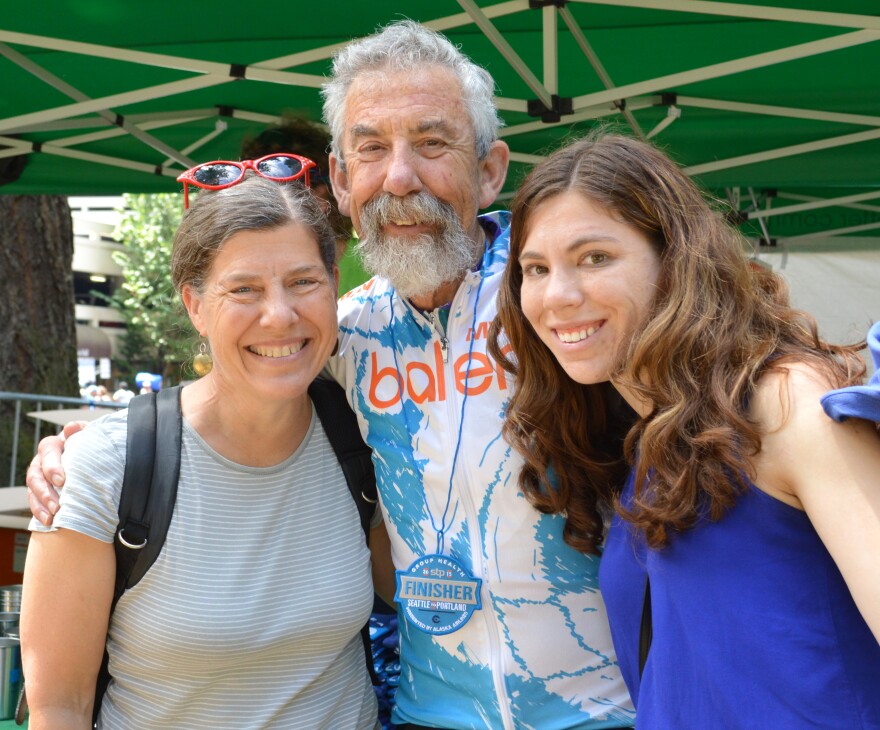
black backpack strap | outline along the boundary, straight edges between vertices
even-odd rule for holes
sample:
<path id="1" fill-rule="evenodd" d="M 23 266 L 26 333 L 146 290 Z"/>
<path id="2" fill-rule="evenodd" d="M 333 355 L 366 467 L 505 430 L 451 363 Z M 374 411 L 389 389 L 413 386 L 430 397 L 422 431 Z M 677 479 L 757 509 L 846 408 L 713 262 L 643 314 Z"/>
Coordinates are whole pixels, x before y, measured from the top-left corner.
<path id="1" fill-rule="evenodd" d="M 356 416 L 349 405 L 342 388 L 336 381 L 320 377 L 309 386 L 309 393 L 325 432 L 343 471 L 350 491 L 358 509 L 362 528 L 368 542 L 371 522 L 376 509 L 378 498 L 371 448 L 363 441 Z"/>
<path id="2" fill-rule="evenodd" d="M 348 403 L 343 388 L 335 381 L 320 376 L 309 387 L 308 391 L 324 430 L 344 474 L 348 487 L 357 507 L 361 524 L 368 546 L 371 521 L 377 507 L 378 496 L 371 450 L 362 438 L 356 416 Z M 373 685 L 379 685 L 380 681 L 376 675 L 372 655 L 372 649 L 369 632 L 369 622 L 360 630 L 365 653 L 367 666 Z"/>
<path id="3" fill-rule="evenodd" d="M 114 605 L 125 590 L 136 585 L 149 569 L 160 553 L 171 521 L 176 498 L 180 467 L 182 436 L 182 415 L 180 405 L 181 385 L 158 393 L 135 397 L 129 405 L 125 472 L 119 510 L 119 528 L 115 545 L 117 560 L 117 584 L 114 596 Z"/>
<path id="4" fill-rule="evenodd" d="M 182 438 L 181 385 L 158 392 L 141 395 L 132 399 L 128 407 L 125 469 L 119 507 L 119 527 L 114 545 L 116 556 L 116 577 L 110 615 L 124 592 L 138 583 L 155 561 L 162 549 L 172 517 L 176 499 L 180 468 Z M 97 719 L 103 696 L 109 684 L 108 655 L 105 651 L 97 682 L 93 721 Z"/>

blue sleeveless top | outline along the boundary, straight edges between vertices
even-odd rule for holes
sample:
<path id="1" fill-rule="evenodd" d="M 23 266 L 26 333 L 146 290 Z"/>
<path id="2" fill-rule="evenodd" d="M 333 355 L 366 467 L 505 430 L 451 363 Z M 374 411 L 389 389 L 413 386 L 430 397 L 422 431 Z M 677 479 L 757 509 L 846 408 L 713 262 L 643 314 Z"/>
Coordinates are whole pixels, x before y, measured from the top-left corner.
<path id="1" fill-rule="evenodd" d="M 837 568 L 804 512 L 789 506 L 752 486 L 718 522 L 704 521 L 683 534 L 674 536 L 667 548 L 651 551 L 629 525 L 615 517 L 601 562 L 600 583 L 622 672 L 637 708 L 637 725 L 640 730 L 724 728 L 750 730 L 803 730 L 807 728 L 880 728 L 880 646 L 858 611 Z M 638 640 L 646 567 L 652 584 L 653 643 L 640 685 L 638 677 Z M 632 473 L 623 494 L 624 504 L 633 496 Z"/>

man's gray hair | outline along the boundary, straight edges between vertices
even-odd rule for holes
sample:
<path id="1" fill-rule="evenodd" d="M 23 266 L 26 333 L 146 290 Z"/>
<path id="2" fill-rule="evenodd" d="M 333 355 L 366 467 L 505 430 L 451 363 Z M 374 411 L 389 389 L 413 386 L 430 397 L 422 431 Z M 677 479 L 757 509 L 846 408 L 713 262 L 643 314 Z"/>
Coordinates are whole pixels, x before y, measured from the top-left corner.
<path id="1" fill-rule="evenodd" d="M 332 133 L 332 150 L 344 169 L 342 147 L 347 93 L 357 76 L 370 71 L 412 71 L 429 66 L 438 66 L 450 69 L 461 84 L 463 99 L 474 127 L 476 151 L 479 159 L 483 159 L 498 136 L 498 130 L 503 125 L 493 101 L 495 83 L 488 72 L 474 63 L 445 37 L 412 20 L 402 20 L 389 25 L 379 32 L 348 44 L 334 56 L 332 79 L 322 87 L 324 118 Z"/>

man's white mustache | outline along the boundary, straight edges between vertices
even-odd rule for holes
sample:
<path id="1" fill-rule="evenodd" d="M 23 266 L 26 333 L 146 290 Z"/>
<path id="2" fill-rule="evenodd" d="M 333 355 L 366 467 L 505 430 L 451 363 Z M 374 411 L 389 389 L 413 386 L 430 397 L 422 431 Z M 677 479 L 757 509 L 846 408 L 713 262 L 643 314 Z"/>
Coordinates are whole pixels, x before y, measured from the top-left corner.
<path id="1" fill-rule="evenodd" d="M 372 217 L 379 225 L 404 221 L 416 224 L 443 225 L 448 221 L 450 216 L 455 215 L 452 206 L 429 193 L 423 191 L 402 197 L 387 193 L 383 193 L 374 198 L 365 205 L 364 212 L 365 216 Z"/>

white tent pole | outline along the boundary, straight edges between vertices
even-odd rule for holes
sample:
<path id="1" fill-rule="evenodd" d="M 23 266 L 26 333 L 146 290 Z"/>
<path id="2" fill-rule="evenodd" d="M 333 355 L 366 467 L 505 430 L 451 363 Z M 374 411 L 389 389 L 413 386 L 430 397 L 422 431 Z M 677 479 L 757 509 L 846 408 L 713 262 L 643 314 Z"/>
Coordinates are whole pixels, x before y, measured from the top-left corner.
<path id="1" fill-rule="evenodd" d="M 577 22 L 568 8 L 561 8 L 559 12 L 576 42 L 586 56 L 590 63 L 607 90 L 614 88 L 614 83 Z M 615 100 L 615 105 L 621 112 L 636 135 L 641 138 L 645 137 L 643 131 L 631 112 L 628 102 L 623 99 Z"/>
<path id="2" fill-rule="evenodd" d="M 552 108 L 551 95 L 503 36 L 499 32 L 473 0 L 458 0 L 460 5 L 525 83 L 544 105 L 548 109 Z"/>
<path id="3" fill-rule="evenodd" d="M 786 243 L 818 238 L 824 238 L 851 233 L 863 232 L 880 228 L 880 222 L 871 223 L 816 232 L 788 237 L 778 239 Z"/>
<path id="4" fill-rule="evenodd" d="M 880 191 L 869 192 L 827 199 L 823 199 L 766 210 L 758 210 L 747 213 L 748 220 L 756 219 L 761 220 L 773 216 L 798 213 L 828 207 L 843 206 L 868 200 L 880 199 Z"/>
<path id="5" fill-rule="evenodd" d="M 611 90 L 596 92 L 574 98 L 574 108 L 579 109 L 585 106 L 596 105 L 622 98 L 640 94 L 650 93 L 751 70 L 871 42 L 880 39 L 880 31 L 870 30 L 864 30 L 838 35 L 833 37 L 809 42 L 716 64 L 621 86 Z"/>
<path id="6" fill-rule="evenodd" d="M 804 10 L 800 9 L 699 0 L 634 0 L 570 0 L 573 2 L 684 12 L 709 15 L 716 15 L 764 20 L 785 21 L 837 27 L 880 29 L 880 17 L 854 14 Z"/>
<path id="7" fill-rule="evenodd" d="M 5 149 L 0 150 L 0 159 L 19 156 L 25 154 L 29 154 L 32 150 L 32 144 L 15 138 L 0 136 L 0 144 L 4 145 Z"/>
<path id="8" fill-rule="evenodd" d="M 127 133 L 114 125 L 111 129 L 104 129 L 92 133 L 62 138 L 53 139 L 50 144 L 60 147 L 72 147 L 121 136 Z M 175 126 L 192 121 L 196 121 L 202 117 L 193 117 L 171 120 L 149 122 L 139 125 L 140 129 L 146 130 L 164 128 L 171 126 Z"/>
<path id="9" fill-rule="evenodd" d="M 134 90 L 87 101 L 8 118 L 0 121 L 0 132 L 24 125 L 56 120 L 134 103 L 224 84 L 234 80 L 229 74 L 222 76 L 206 75 Z M 260 69 L 255 65 L 245 68 L 245 78 L 301 86 L 320 86 L 324 79 L 318 76 Z M 228 72 L 229 66 L 225 66 Z"/>
<path id="10" fill-rule="evenodd" d="M 620 110 L 616 106 L 604 105 L 586 109 L 571 115 L 564 116 L 559 122 L 545 123 L 541 121 L 529 122 L 502 128 L 499 133 L 499 137 L 507 137 L 560 126 L 569 126 L 578 122 L 619 114 Z M 628 100 L 627 108 L 633 111 L 656 106 L 652 96 L 643 96 Z"/>
<path id="11" fill-rule="evenodd" d="M 651 139 L 658 135 L 675 121 L 681 117 L 681 109 L 674 104 L 667 107 L 667 115 L 647 134 L 647 138 Z"/>
<path id="12" fill-rule="evenodd" d="M 558 94 L 559 90 L 558 55 L 558 39 L 557 12 L 555 6 L 545 6 L 542 10 L 542 37 L 543 59 L 543 80 L 544 86 L 550 94 Z"/>
<path id="13" fill-rule="evenodd" d="M 124 48 L 72 41 L 59 38 L 20 33 L 0 29 L 0 41 L 10 43 L 82 55 L 109 59 L 196 73 L 222 75 L 228 74 L 229 64 L 140 51 Z"/>
<path id="14" fill-rule="evenodd" d="M 164 121 L 184 123 L 190 121 L 216 116 L 218 112 L 216 107 L 197 110 L 182 110 L 141 114 L 126 115 L 125 119 L 142 128 L 147 129 L 149 124 L 155 121 Z M 92 129 L 105 128 L 112 125 L 103 118 L 91 118 L 87 119 L 79 119 L 61 120 L 11 129 L 6 134 L 36 132 L 70 131 L 81 129 Z"/>
<path id="15" fill-rule="evenodd" d="M 499 3 L 482 8 L 483 13 L 490 19 L 501 17 L 530 9 L 529 0 L 510 0 L 506 2 Z M 430 21 L 425 21 L 424 25 L 436 31 L 441 32 L 473 23 L 473 19 L 466 12 L 462 12 Z"/>
<path id="16" fill-rule="evenodd" d="M 830 112 L 818 110 L 806 109 L 720 100 L 678 95 L 676 104 L 683 107 L 691 107 L 760 115 L 786 117 L 849 124 L 872 126 L 880 126 L 880 117 L 876 116 Z"/>
<path id="17" fill-rule="evenodd" d="M 874 129 L 870 130 L 775 149 L 715 161 L 691 166 L 684 168 L 685 172 L 690 175 L 697 175 L 781 158 L 873 140 L 880 139 L 880 129 Z"/>
<path id="18" fill-rule="evenodd" d="M 0 42 L 0 53 L 4 56 L 48 85 L 54 88 L 75 101 L 83 102 L 91 99 L 79 90 L 27 58 L 4 43 Z M 122 118 L 121 123 L 117 125 L 132 136 L 153 149 L 163 153 L 186 167 L 191 167 L 194 163 L 184 155 L 170 146 L 127 121 Z M 114 124 L 118 114 L 108 109 L 97 112 L 101 117 Z"/>
<path id="19" fill-rule="evenodd" d="M 777 191 L 777 198 L 789 200 L 797 200 L 807 202 L 818 201 L 823 199 L 816 196 L 805 195 L 801 194 L 784 191 Z M 859 204 L 853 203 L 839 205 L 841 207 L 874 212 L 880 212 L 880 206 Z"/>
<path id="20" fill-rule="evenodd" d="M 340 48 L 347 45 L 346 41 L 287 55 L 263 62 L 259 65 L 264 68 L 282 69 L 328 59 Z M 425 26 L 435 31 L 442 32 L 459 27 L 472 24 L 474 19 L 465 12 L 463 12 L 421 23 Z M 530 9 L 528 0 L 512 0 L 493 5 L 482 9 L 483 14 L 490 20 Z"/>
<path id="21" fill-rule="evenodd" d="M 188 155 L 206 144 L 224 132 L 228 129 L 228 123 L 221 119 L 217 119 L 215 123 L 215 129 L 210 132 L 186 147 L 183 152 Z M 161 163 L 163 168 L 170 166 L 175 160 L 168 158 Z"/>
<path id="22" fill-rule="evenodd" d="M 77 150 L 56 146 L 50 143 L 44 143 L 41 147 L 40 154 L 48 154 L 91 162 L 134 170 L 150 174 L 172 177 L 176 178 L 179 172 L 171 169 L 162 169 L 158 174 L 155 165 Z M 6 144 L 5 138 L 0 137 L 0 143 Z M 28 145 L 27 153 L 31 151 L 31 145 Z M 5 156 L 0 152 L 0 157 Z"/>
<path id="23" fill-rule="evenodd" d="M 121 93 L 84 102 L 79 102 L 50 109 L 6 118 L 0 121 L 0 132 L 28 124 L 45 122 L 102 110 L 112 107 L 119 107 L 127 104 L 159 98 L 218 85 L 232 81 L 231 77 L 220 79 L 213 76 L 200 76 Z"/>
<path id="24" fill-rule="evenodd" d="M 510 151 L 510 161 L 515 162 L 533 165 L 540 163 L 545 159 L 543 156 L 524 153 L 521 153 Z"/>
<path id="25" fill-rule="evenodd" d="M 769 242 L 770 241 L 770 237 L 766 222 L 766 221 L 763 217 L 758 219 L 759 224 L 764 236 L 764 239 Z M 758 201 L 754 191 L 753 187 L 749 186 L 748 191 L 753 205 L 757 210 L 758 206 Z M 756 252 L 757 255 L 757 249 Z"/>

